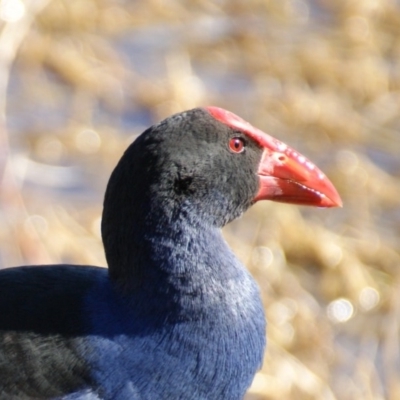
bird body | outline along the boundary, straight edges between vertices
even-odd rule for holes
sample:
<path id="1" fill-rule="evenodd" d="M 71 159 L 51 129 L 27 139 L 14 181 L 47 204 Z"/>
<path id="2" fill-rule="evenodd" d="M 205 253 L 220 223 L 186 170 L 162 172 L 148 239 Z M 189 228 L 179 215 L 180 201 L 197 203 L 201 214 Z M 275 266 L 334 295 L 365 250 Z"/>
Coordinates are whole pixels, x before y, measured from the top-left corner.
<path id="1" fill-rule="evenodd" d="M 107 382 L 104 386 L 105 398 L 135 398 L 134 392 L 142 393 L 137 398 L 158 398 L 162 392 L 162 398 L 173 399 L 180 393 L 184 393 L 186 399 L 238 399 L 242 398 L 256 371 L 261 365 L 265 342 L 265 321 L 257 288 L 247 272 L 233 257 L 211 264 L 199 263 L 199 270 L 213 269 L 200 279 L 183 279 L 184 267 L 177 272 L 176 281 L 171 285 L 167 282 L 158 282 L 159 288 L 169 288 L 162 294 L 158 291 L 156 298 L 162 298 L 164 306 L 162 310 L 150 301 L 153 311 L 147 315 L 148 297 L 143 295 L 133 296 L 127 304 L 117 296 L 106 280 L 91 300 L 93 309 L 97 311 L 99 303 L 105 311 L 104 315 L 94 314 L 92 330 L 102 333 L 93 338 L 99 374 L 95 378 L 100 382 Z M 114 365 L 110 365 L 109 358 L 118 360 L 119 370 L 124 371 L 123 375 L 113 376 Z M 215 279 L 215 284 L 210 285 L 206 282 L 210 279 Z M 105 336 L 104 326 L 108 326 L 109 330 Z M 143 309 L 142 304 L 146 304 L 146 315 Z M 237 296 L 239 290 L 244 296 Z M 218 245 L 210 249 L 222 248 Z M 105 292 L 109 294 L 108 298 L 104 297 Z"/>
<path id="2" fill-rule="evenodd" d="M 102 235 L 109 268 L 70 266 L 19 267 L 0 271 L 0 399 L 153 399 L 242 399 L 263 359 L 265 344 L 265 319 L 258 287 L 243 265 L 238 261 L 221 236 L 220 228 L 240 215 L 257 200 L 265 199 L 322 206 L 340 205 L 340 199 L 332 185 L 313 164 L 284 145 L 224 110 L 209 106 L 177 114 L 146 130 L 126 151 L 111 176 L 105 196 L 102 223 Z"/>

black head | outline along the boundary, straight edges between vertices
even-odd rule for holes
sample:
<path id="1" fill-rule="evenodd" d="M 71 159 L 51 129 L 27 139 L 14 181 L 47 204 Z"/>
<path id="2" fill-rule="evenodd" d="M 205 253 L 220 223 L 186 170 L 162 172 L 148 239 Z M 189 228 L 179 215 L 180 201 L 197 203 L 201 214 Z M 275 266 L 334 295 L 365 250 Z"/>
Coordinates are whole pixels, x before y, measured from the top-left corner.
<path id="1" fill-rule="evenodd" d="M 198 220 L 216 227 L 220 227 L 242 214 L 250 205 L 258 190 L 257 168 L 263 151 L 258 144 L 248 138 L 245 134 L 218 121 L 205 109 L 198 108 L 175 115 L 144 132 L 127 151 L 121 162 L 125 163 L 125 158 L 129 159 L 128 163 L 134 162 L 140 172 L 140 180 L 136 180 L 140 195 L 145 201 L 145 205 L 150 205 L 163 212 L 167 218 L 185 217 L 194 221 Z"/>
<path id="2" fill-rule="evenodd" d="M 124 216 L 135 214 L 152 219 L 151 215 L 156 214 L 161 221 L 178 218 L 187 218 L 194 221 L 198 220 L 216 227 L 220 227 L 242 214 L 251 204 L 257 193 L 259 185 L 257 171 L 263 150 L 257 143 L 249 139 L 244 133 L 234 129 L 217 120 L 205 109 L 199 108 L 174 115 L 147 130 L 135 140 L 122 157 L 111 177 L 107 190 L 104 207 L 105 216 L 118 210 L 131 210 Z"/>

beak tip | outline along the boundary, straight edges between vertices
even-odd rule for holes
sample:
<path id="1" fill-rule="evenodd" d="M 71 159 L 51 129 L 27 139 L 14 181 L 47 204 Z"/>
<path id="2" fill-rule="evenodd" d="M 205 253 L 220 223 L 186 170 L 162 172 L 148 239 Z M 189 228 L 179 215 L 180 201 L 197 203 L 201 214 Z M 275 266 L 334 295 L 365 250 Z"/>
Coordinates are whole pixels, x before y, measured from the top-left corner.
<path id="1" fill-rule="evenodd" d="M 330 199 L 329 199 L 325 201 L 322 206 L 324 208 L 342 208 L 343 206 L 343 205 L 342 201 L 333 201 Z"/>
<path id="2" fill-rule="evenodd" d="M 340 196 L 337 191 L 333 188 L 334 192 L 329 195 L 324 195 L 324 197 L 321 202 L 322 203 L 322 207 L 327 208 L 332 208 L 336 207 L 341 208 L 343 207 L 343 202 Z"/>

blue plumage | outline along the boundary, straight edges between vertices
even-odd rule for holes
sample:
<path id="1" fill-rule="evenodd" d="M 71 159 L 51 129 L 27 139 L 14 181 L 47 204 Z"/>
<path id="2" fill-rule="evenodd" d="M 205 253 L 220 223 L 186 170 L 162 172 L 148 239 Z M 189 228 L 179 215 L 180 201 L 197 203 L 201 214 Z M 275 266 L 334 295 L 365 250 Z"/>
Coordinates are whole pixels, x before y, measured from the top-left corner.
<path id="1" fill-rule="evenodd" d="M 265 342 L 265 323 L 257 288 L 249 275 L 229 251 L 220 236 L 212 235 L 212 242 L 196 240 L 197 249 L 191 249 L 204 255 L 197 259 L 196 274 L 191 274 L 188 280 L 182 283 L 174 282 L 175 300 L 170 302 L 169 298 L 173 294 L 167 281 L 176 273 L 181 274 L 190 263 L 192 252 L 181 258 L 179 264 L 175 253 L 171 252 L 170 259 L 174 264 L 164 264 L 171 272 L 165 282 L 162 278 L 153 283 L 158 286 L 157 300 L 162 296 L 165 309 L 156 309 L 149 315 L 143 310 L 151 300 L 142 293 L 121 298 L 110 285 L 108 279 L 101 282 L 90 295 L 86 307 L 86 312 L 90 317 L 92 335 L 87 339 L 94 350 L 90 360 L 96 382 L 103 385 L 100 392 L 105 398 L 122 399 L 127 398 L 150 399 L 159 398 L 174 399 L 184 395 L 184 399 L 241 399 L 261 363 Z M 211 256 L 214 261 L 212 265 L 208 263 Z M 154 294 L 146 292 L 150 297 Z"/>

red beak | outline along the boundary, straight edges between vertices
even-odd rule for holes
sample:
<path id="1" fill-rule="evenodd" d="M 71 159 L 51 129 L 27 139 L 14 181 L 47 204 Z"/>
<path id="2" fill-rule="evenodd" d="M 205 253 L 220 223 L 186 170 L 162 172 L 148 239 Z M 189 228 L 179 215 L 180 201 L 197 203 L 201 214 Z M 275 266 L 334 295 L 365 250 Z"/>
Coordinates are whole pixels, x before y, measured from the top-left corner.
<path id="1" fill-rule="evenodd" d="M 217 107 L 206 107 L 213 117 L 234 129 L 240 130 L 257 143 L 264 149 L 257 173 L 259 177 L 260 187 L 254 201 L 265 200 L 270 200 L 295 204 L 323 207 L 342 207 L 342 201 L 334 186 L 326 176 L 311 162 L 305 157 L 285 144 L 258 129 L 234 114 L 230 112 Z"/>
<path id="2" fill-rule="evenodd" d="M 342 201 L 337 191 L 329 179 L 312 163 L 299 153 L 287 146 L 281 143 L 281 151 L 265 148 L 259 166 L 257 173 L 260 180 L 260 188 L 254 200 L 256 201 L 269 199 L 270 200 L 288 203 L 324 207 L 342 207 Z M 274 139 L 275 144 L 278 142 Z"/>

